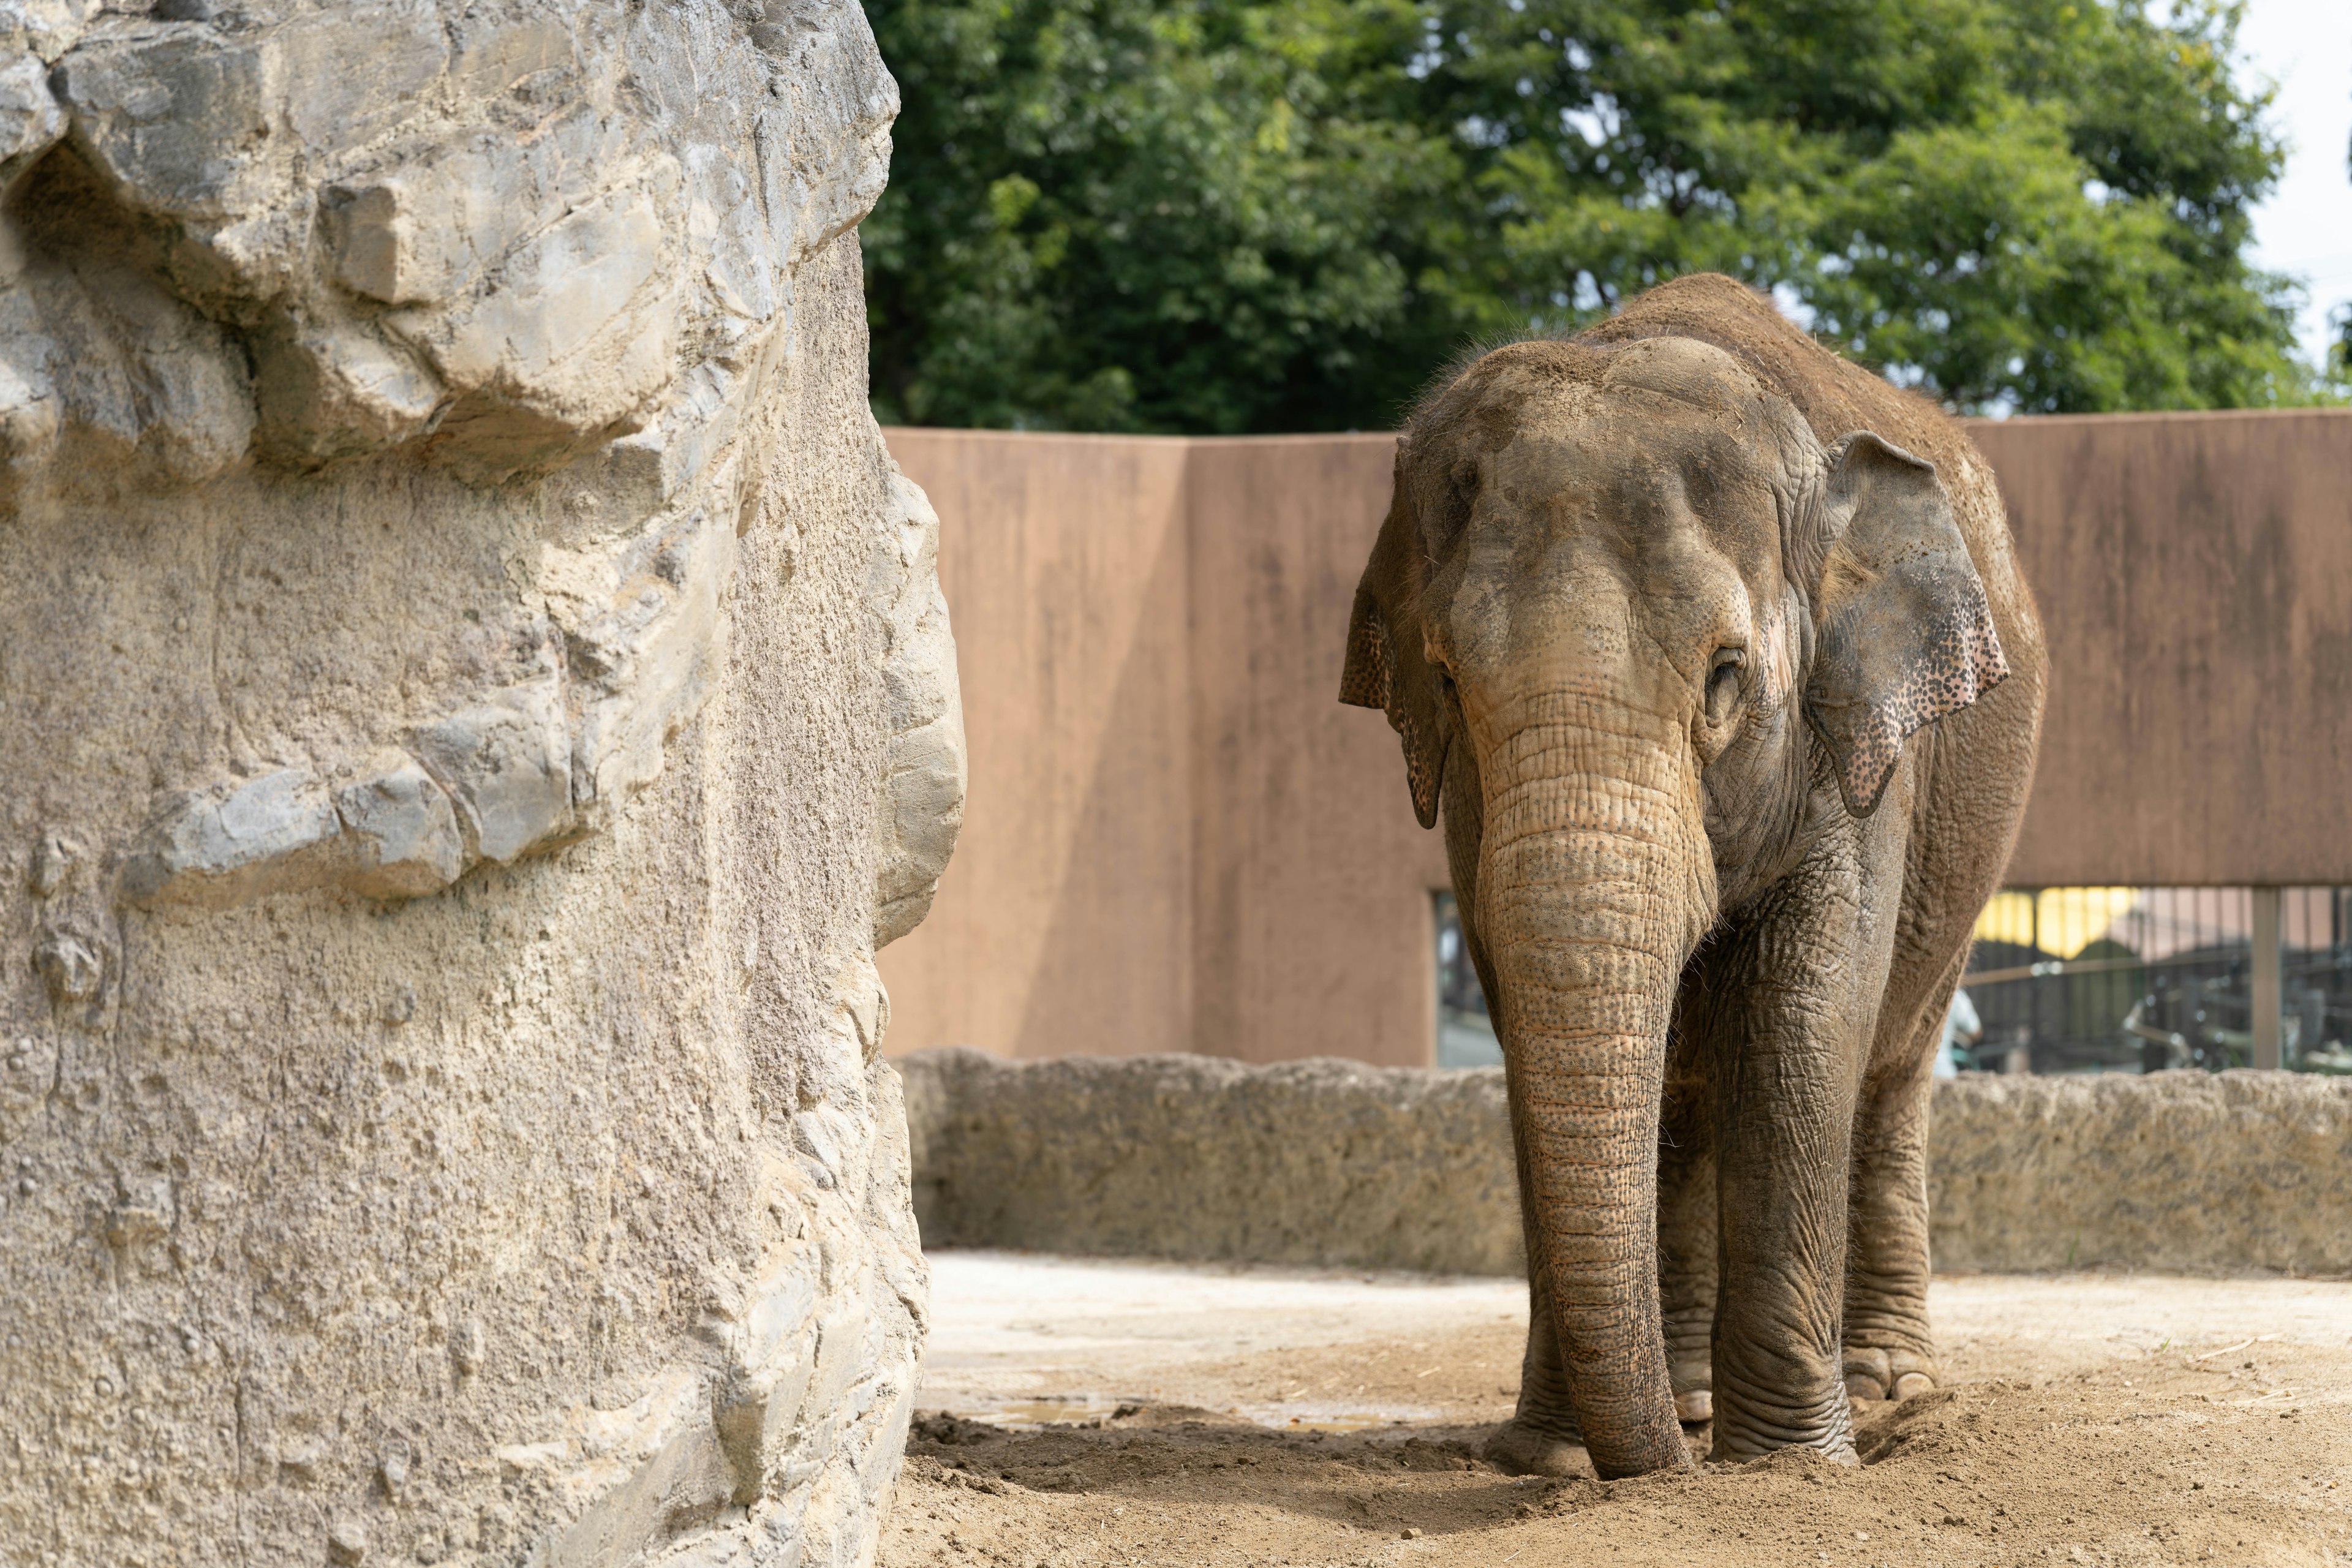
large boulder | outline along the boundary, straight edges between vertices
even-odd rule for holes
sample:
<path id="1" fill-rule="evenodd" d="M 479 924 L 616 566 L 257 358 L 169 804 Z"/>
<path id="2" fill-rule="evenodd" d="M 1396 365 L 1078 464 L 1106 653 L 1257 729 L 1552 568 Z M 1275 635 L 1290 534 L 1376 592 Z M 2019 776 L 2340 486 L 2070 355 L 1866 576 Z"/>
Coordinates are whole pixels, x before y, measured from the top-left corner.
<path id="1" fill-rule="evenodd" d="M 884 183 L 897 94 L 853 0 L 0 0 L 0 912 L 8 942 L 0 1016 L 0 1562 L 79 1563 L 851 1563 L 869 1557 L 913 1393 L 926 1291 L 875 948 L 919 920 L 961 820 L 961 720 L 929 506 L 892 464 L 868 413 L 857 226 Z"/>

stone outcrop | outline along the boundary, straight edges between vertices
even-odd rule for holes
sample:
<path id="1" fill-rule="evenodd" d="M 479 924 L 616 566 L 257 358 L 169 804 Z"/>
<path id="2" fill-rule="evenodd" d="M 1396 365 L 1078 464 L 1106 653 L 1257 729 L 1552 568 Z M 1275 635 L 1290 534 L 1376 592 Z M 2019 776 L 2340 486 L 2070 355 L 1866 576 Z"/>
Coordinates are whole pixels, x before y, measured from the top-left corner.
<path id="1" fill-rule="evenodd" d="M 16 954 L 0 986 L 0 1561 L 410 1563 L 852 1563 L 867 1558 L 911 1399 L 926 1295 L 876 949 L 920 920 L 961 822 L 961 715 L 929 506 L 889 459 L 867 411 L 857 225 L 884 184 L 897 92 L 851 0 L 0 0 L 0 730 L 1 921 Z"/>
<path id="2" fill-rule="evenodd" d="M 1502 1069 L 1395 1069 L 1323 1058 L 1263 1067 L 1186 1054 L 1013 1063 L 965 1047 L 902 1057 L 918 1215 L 927 1244 L 1490 1274 L 1525 1270 Z M 1941 1271 L 2027 1271 L 2102 1264 L 2191 1273 L 2352 1274 L 2352 1079 L 2244 1071 L 2074 1078 L 1967 1077 L 1936 1084 L 1931 1113 L 1929 1192 L 1934 1262 Z"/>

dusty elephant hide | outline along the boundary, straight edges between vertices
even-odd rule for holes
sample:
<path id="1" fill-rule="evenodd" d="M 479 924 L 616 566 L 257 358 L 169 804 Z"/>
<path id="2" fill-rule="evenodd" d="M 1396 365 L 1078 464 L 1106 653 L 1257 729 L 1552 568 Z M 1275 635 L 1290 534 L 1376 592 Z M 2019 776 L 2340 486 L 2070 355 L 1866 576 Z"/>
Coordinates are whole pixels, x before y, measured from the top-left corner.
<path id="1" fill-rule="evenodd" d="M 1442 819 L 1466 941 L 1504 1045 L 1534 1301 L 1518 1416 L 1497 1442 L 1506 1463 L 1541 1470 L 1582 1441 L 1605 1476 L 1687 1464 L 1678 1421 L 1712 1417 L 1718 1457 L 1802 1445 L 1852 1458 L 1850 1399 L 1930 1388 L 1925 1152 L 1928 1058 L 1976 918 L 2007 861 L 2030 783 L 2043 689 L 2043 647 L 1990 472 L 1953 419 L 1832 354 L 1731 279 L 1703 275 L 1664 285 L 1577 339 L 1523 342 L 1484 353 L 1425 398 L 1400 443 L 1393 502 L 1358 591 L 1341 700 L 1383 710 L 1401 737 L 1413 805 L 1425 826 Z"/>

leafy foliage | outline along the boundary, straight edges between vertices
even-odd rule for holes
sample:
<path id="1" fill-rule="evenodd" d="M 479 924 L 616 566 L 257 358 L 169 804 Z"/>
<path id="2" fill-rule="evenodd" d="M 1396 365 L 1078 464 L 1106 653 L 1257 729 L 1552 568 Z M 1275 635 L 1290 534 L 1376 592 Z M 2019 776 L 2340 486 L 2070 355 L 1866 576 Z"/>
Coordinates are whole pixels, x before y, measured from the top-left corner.
<path id="1" fill-rule="evenodd" d="M 865 229 L 877 413 L 915 423 L 1189 433 L 1381 426 L 1465 340 L 1583 325 L 1649 284 L 1692 270 L 1721 269 L 1773 289 L 1828 342 L 1958 407 L 2056 411 L 2291 404 L 2318 395 L 2315 374 L 2293 357 L 2291 286 L 2245 264 L 2250 209 L 2276 177 L 2282 153 L 2228 69 L 2237 11 L 2228 0 L 2189 0 L 2159 19 L 2136 0 L 869 0 L 869 16 L 904 95 L 891 186 Z"/>

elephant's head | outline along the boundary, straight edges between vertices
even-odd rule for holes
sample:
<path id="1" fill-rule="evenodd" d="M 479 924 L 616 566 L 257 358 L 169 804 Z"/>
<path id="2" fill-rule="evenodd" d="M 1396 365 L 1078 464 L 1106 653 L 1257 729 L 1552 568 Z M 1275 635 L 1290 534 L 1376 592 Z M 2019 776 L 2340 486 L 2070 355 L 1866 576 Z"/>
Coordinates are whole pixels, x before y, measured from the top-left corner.
<path id="1" fill-rule="evenodd" d="M 1455 792 L 1454 846 L 1477 845 L 1469 912 L 1490 967 L 1526 1152 L 1532 1238 L 1557 1304 L 1561 1347 L 1590 1454 L 1604 1477 L 1686 1462 L 1661 1347 L 1654 1251 L 1656 1129 L 1669 1019 L 1681 970 L 1711 925 L 1789 870 L 1825 826 L 1876 810 L 1913 730 L 1962 706 L 2007 673 L 1983 591 L 1934 468 L 1866 432 L 1824 447 L 1798 412 L 1724 351 L 1685 337 L 1620 342 L 1528 342 L 1489 353 L 1423 404 L 1400 445 L 1393 502 L 1357 597 L 1341 700 L 1384 709 L 1402 737 L 1416 814 L 1433 825 L 1443 784 Z"/>

